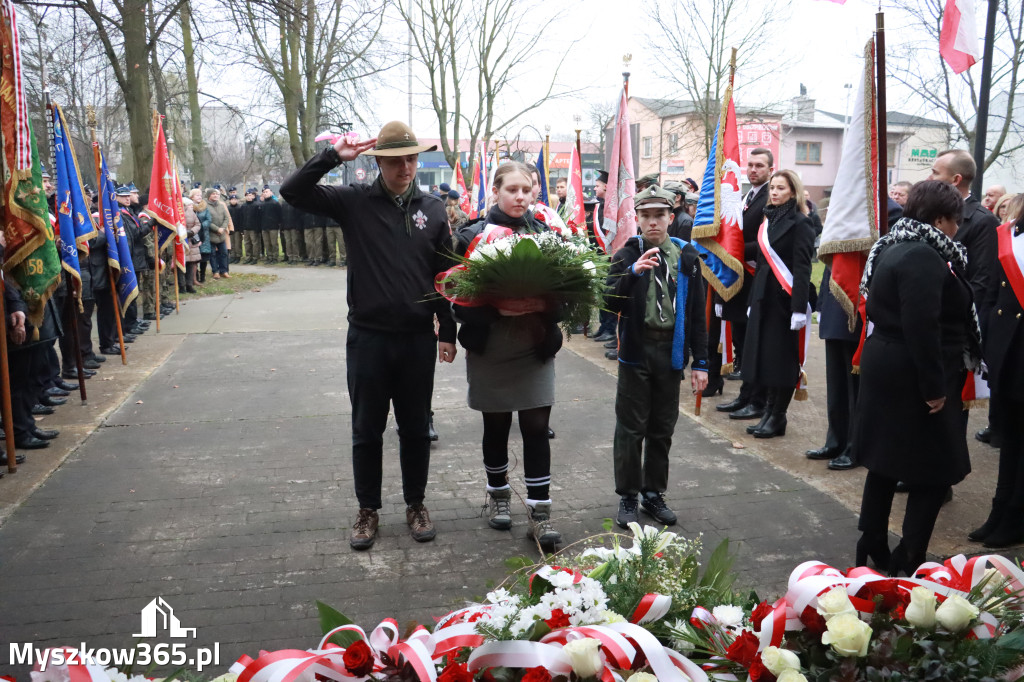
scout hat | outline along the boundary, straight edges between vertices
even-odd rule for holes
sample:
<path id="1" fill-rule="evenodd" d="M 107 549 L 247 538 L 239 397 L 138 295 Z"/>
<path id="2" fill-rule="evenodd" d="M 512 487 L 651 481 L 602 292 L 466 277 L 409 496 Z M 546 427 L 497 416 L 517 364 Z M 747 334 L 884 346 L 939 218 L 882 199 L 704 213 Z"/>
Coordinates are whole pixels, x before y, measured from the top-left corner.
<path id="1" fill-rule="evenodd" d="M 659 183 L 659 173 L 653 173 L 640 177 L 636 182 L 637 187 L 650 185 Z"/>
<path id="2" fill-rule="evenodd" d="M 373 149 L 362 152 L 362 155 L 381 157 L 403 156 L 437 150 L 437 145 L 428 146 L 419 144 L 412 130 L 405 124 L 399 121 L 393 121 L 384 125 L 378 134 L 376 144 Z"/>
<path id="3" fill-rule="evenodd" d="M 651 185 L 634 195 L 633 199 L 634 203 L 634 209 L 639 210 L 642 208 L 663 208 L 672 209 L 675 201 L 675 197 L 673 193 L 661 188 L 656 185 Z"/>

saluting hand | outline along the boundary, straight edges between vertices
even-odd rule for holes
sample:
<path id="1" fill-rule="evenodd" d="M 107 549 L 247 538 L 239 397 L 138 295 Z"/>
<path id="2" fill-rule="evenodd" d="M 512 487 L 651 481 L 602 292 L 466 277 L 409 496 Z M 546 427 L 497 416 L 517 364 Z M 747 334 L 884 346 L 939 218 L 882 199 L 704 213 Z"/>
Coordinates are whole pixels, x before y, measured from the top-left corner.
<path id="1" fill-rule="evenodd" d="M 373 138 L 364 142 L 352 143 L 348 141 L 347 136 L 342 135 L 334 145 L 335 150 L 342 161 L 352 161 L 361 153 L 370 149 L 376 144 L 377 138 Z"/>
<path id="2" fill-rule="evenodd" d="M 633 266 L 634 273 L 638 275 L 657 266 L 659 262 L 658 254 L 660 250 L 658 247 L 654 247 L 643 253 Z"/>

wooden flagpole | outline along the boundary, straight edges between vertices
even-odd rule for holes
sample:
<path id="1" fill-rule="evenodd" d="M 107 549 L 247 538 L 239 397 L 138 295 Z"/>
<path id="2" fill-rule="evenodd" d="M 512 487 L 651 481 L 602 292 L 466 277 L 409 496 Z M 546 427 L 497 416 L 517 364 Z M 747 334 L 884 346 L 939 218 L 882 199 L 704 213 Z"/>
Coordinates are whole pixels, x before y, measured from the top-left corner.
<path id="1" fill-rule="evenodd" d="M 173 264 L 175 303 L 175 314 L 180 314 L 180 288 L 178 285 L 178 276 L 176 254 L 176 246 L 173 260 Z M 176 166 L 176 159 L 173 153 L 169 152 L 169 159 L 175 178 L 178 177 Z M 176 181 L 174 191 L 176 194 L 175 199 L 176 203 L 181 201 L 180 197 L 176 196 L 181 192 L 180 186 Z"/>
<path id="2" fill-rule="evenodd" d="M 154 239 L 154 263 L 156 271 L 155 274 L 155 298 L 156 332 L 159 334 L 161 330 L 160 325 L 162 316 L 161 311 L 160 268 L 160 252 L 158 223 L 155 219 L 151 221 Z M 153 121 L 152 125 L 154 145 L 154 151 L 158 131 L 159 121 L 159 113 L 154 110 L 152 117 Z M 150 190 L 150 195 L 152 195 L 153 189 L 153 180 L 151 177 Z"/>
<path id="3" fill-rule="evenodd" d="M 2 394 L 2 415 L 6 428 L 4 429 L 8 467 L 7 471 L 12 474 L 17 472 L 15 441 L 13 423 L 10 376 L 9 369 L 9 355 L 7 341 L 7 315 L 3 298 L 2 291 L 0 291 L 0 320 L 2 328 L 0 332 L 0 394 Z M 5 289 L 7 285 L 0 272 L 0 290 Z"/>
<path id="4" fill-rule="evenodd" d="M 89 109 L 88 119 L 94 155 L 94 162 L 98 186 L 97 191 L 98 210 L 101 224 L 103 223 L 103 186 L 101 172 L 100 150 L 96 138 L 96 123 L 95 110 Z M 106 267 L 110 286 L 115 315 L 115 319 L 120 349 L 120 353 L 123 365 L 127 365 L 119 301 L 117 296 L 116 283 L 109 262 Z M 114 234 L 115 240 L 118 235 Z"/>

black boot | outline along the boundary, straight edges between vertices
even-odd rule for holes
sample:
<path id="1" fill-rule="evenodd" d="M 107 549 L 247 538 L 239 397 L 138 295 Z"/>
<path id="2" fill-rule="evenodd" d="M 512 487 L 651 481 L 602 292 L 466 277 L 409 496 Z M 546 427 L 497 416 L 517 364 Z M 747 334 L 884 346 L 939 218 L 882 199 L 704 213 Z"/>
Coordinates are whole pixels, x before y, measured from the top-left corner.
<path id="1" fill-rule="evenodd" d="M 766 393 L 766 404 L 764 409 L 764 413 L 761 419 L 757 424 L 746 427 L 746 432 L 749 434 L 755 434 L 758 430 L 763 430 L 771 417 L 773 413 L 773 408 L 775 401 L 775 389 L 769 389 Z"/>
<path id="2" fill-rule="evenodd" d="M 788 407 L 793 395 L 793 389 L 774 389 L 774 402 L 768 419 L 763 428 L 754 431 L 753 435 L 757 438 L 763 439 L 776 437 L 785 435 L 787 423 L 787 415 Z"/>
<path id="3" fill-rule="evenodd" d="M 888 532 L 875 533 L 863 532 L 857 543 L 855 562 L 856 566 L 867 566 L 869 558 L 873 563 L 875 568 L 882 573 L 887 573 L 890 565 L 891 554 L 888 544 Z"/>
<path id="4" fill-rule="evenodd" d="M 1006 510 L 1006 503 L 993 497 L 990 513 L 986 521 L 979 527 L 971 531 L 967 536 L 969 541 L 976 542 L 985 542 L 1001 522 Z"/>
<path id="5" fill-rule="evenodd" d="M 1017 506 L 1008 506 L 1005 510 L 1000 521 L 984 540 L 984 547 L 989 548 L 1004 548 L 1024 543 L 1024 508 Z"/>

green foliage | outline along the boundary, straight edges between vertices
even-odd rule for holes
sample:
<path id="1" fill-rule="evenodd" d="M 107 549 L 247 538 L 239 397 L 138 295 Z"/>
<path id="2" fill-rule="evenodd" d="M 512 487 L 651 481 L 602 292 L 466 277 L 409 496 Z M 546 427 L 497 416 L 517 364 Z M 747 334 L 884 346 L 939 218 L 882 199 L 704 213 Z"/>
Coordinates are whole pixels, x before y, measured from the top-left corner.
<path id="1" fill-rule="evenodd" d="M 317 599 L 316 604 L 318 611 L 322 634 L 326 635 L 330 631 L 340 626 L 352 624 L 352 621 L 339 611 Z M 341 632 L 333 634 L 329 641 L 343 647 L 347 647 L 360 638 L 358 634 L 353 632 Z"/>

